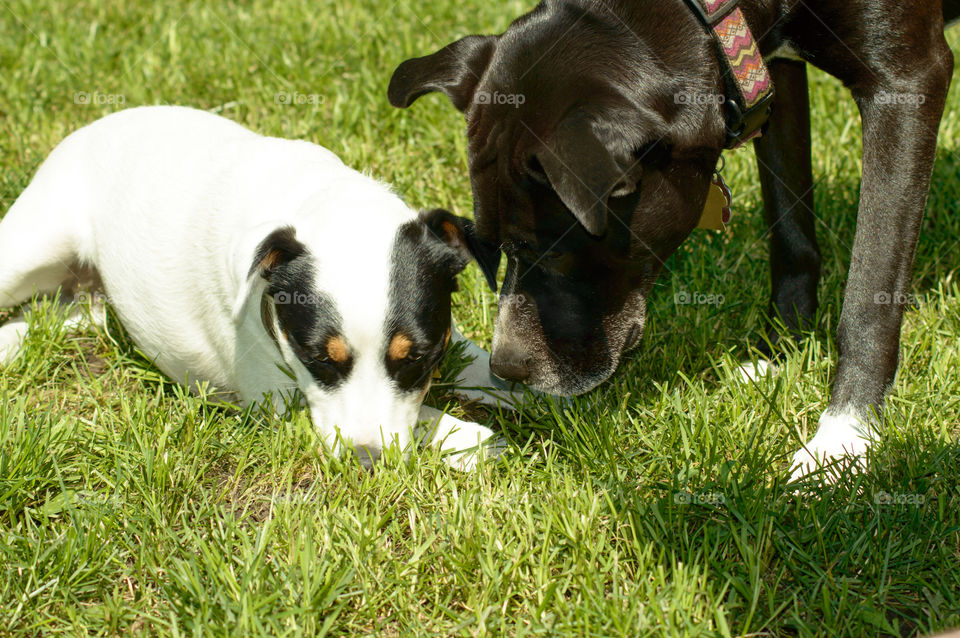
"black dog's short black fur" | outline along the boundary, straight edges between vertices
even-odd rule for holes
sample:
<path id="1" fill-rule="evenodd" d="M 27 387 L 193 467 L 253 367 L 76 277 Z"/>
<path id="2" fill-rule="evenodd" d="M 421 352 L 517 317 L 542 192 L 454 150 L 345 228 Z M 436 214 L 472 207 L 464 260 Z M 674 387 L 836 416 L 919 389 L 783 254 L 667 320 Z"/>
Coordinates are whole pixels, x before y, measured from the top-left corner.
<path id="1" fill-rule="evenodd" d="M 611 375 L 623 351 L 634 344 L 644 321 L 645 299 L 665 260 L 696 226 L 726 135 L 721 107 L 715 100 L 679 100 L 678 95 L 723 95 L 722 67 L 714 40 L 683 0 L 548 0 L 517 20 L 500 36 L 468 36 L 427 57 L 408 60 L 396 69 L 388 93 L 391 103 L 404 108 L 426 92 L 441 90 L 466 117 L 475 212 L 479 236 L 502 248 L 508 259 L 491 361 L 494 372 L 554 393 L 581 393 Z M 755 142 L 771 242 L 772 311 L 792 331 L 810 324 L 816 310 L 821 255 L 815 238 L 810 155 L 810 122 L 805 61 L 841 79 L 857 101 L 863 121 L 864 155 L 860 209 L 838 337 L 840 360 L 829 412 L 867 416 L 879 408 L 896 372 L 901 320 L 934 159 L 938 127 L 953 69 L 953 56 L 943 36 L 944 21 L 960 15 L 959 1 L 915 0 L 893 3 L 876 0 L 742 0 L 739 4 L 765 55 L 777 90 L 774 114 L 765 135 Z M 878 294 L 894 302 L 877 304 Z"/>

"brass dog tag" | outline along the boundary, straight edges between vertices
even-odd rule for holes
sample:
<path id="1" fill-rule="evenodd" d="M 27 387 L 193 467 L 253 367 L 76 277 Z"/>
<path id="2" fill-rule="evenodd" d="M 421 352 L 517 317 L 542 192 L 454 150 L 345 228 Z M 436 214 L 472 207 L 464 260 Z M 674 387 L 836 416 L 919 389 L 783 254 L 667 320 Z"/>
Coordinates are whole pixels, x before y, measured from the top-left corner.
<path id="1" fill-rule="evenodd" d="M 723 230 L 730 221 L 732 216 L 731 206 L 732 198 L 729 190 L 719 174 L 715 174 L 710 186 L 707 198 L 701 218 L 698 224 L 698 228 L 713 230 Z"/>

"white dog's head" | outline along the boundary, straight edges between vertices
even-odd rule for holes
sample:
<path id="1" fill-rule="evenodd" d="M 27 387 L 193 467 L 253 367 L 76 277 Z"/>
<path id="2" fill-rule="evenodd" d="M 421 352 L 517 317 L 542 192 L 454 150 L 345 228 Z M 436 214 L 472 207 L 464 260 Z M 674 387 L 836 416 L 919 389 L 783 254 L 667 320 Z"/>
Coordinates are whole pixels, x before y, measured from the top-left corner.
<path id="1" fill-rule="evenodd" d="M 408 446 L 420 407 L 450 338 L 451 294 L 457 289 L 456 277 L 473 257 L 489 260 L 495 251 L 477 241 L 470 221 L 439 209 L 404 218 L 386 216 L 371 220 L 357 213 L 350 223 L 328 219 L 277 228 L 259 243 L 249 276 L 263 280 L 261 310 L 264 328 L 274 341 L 308 403 L 315 426 L 333 447 L 338 431 L 343 441 L 355 448 L 364 462 L 374 462 L 385 445 L 398 444 L 402 450 Z"/>

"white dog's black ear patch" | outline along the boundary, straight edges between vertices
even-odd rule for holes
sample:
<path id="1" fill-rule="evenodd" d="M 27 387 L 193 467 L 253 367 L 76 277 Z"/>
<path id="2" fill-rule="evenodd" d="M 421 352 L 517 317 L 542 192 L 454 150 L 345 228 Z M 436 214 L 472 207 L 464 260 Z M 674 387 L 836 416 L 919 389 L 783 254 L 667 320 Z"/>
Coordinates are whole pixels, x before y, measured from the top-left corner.
<path id="1" fill-rule="evenodd" d="M 297 240 L 294 227 L 284 226 L 273 231 L 260 243 L 255 252 L 249 276 L 259 275 L 268 283 L 262 294 L 260 312 L 263 325 L 275 343 L 285 342 L 292 352 L 320 386 L 330 389 L 342 383 L 352 371 L 354 360 L 353 351 L 343 334 L 343 320 L 333 300 L 327 295 L 315 288 L 316 263 L 304 244 Z"/>
<path id="2" fill-rule="evenodd" d="M 306 252 L 306 247 L 296 239 L 296 233 L 294 228 L 290 226 L 284 226 L 273 231 L 260 243 L 255 252 L 253 262 L 248 277 L 256 273 L 265 279 L 269 279 L 272 274 L 281 266 L 288 263 Z"/>
<path id="3" fill-rule="evenodd" d="M 481 239 L 477 236 L 473 222 L 466 218 L 457 216 L 443 209 L 435 209 L 420 212 L 420 219 L 434 235 L 454 251 L 457 256 L 457 272 L 461 271 L 471 259 L 475 259 L 480 267 L 488 284 L 494 292 L 497 288 L 496 277 L 501 255 L 499 248 Z"/>

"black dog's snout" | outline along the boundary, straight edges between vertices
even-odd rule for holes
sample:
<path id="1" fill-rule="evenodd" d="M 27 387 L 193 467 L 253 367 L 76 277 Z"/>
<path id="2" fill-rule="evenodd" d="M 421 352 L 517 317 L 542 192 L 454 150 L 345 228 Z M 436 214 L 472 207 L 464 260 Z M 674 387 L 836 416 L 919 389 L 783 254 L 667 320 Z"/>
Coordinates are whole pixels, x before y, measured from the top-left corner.
<path id="1" fill-rule="evenodd" d="M 521 349 L 513 345 L 500 345 L 491 356 L 490 365 L 491 371 L 498 377 L 505 380 L 523 383 L 529 378 L 532 357 Z"/>

